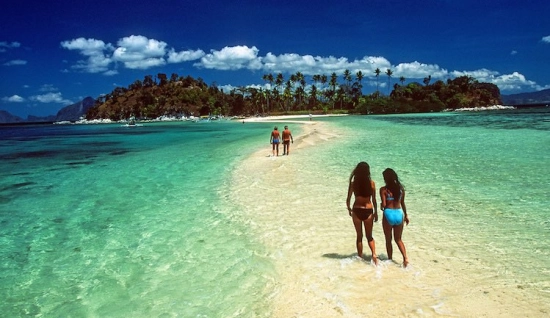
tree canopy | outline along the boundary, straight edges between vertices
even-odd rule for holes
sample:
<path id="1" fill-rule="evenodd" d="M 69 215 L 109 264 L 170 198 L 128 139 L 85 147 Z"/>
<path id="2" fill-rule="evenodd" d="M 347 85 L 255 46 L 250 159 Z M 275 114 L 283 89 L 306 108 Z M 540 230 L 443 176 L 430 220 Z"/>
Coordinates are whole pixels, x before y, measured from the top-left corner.
<path id="1" fill-rule="evenodd" d="M 431 76 L 424 78 L 423 85 L 414 81 L 404 86 L 405 78 L 399 77 L 400 84 L 395 83 L 390 93 L 389 89 L 393 72 L 388 68 L 385 73 L 388 81 L 388 95 L 382 95 L 378 89 L 378 78 L 382 72 L 378 68 L 375 73 L 377 89 L 374 93 L 366 95 L 362 94 L 364 74 L 360 71 L 354 74 L 348 70 L 341 74 L 341 81 L 338 81 L 338 74 L 322 75 L 312 75 L 309 86 L 305 75 L 299 72 L 292 74 L 285 80 L 283 74 L 266 74 L 261 77 L 267 83 L 266 88 L 248 87 L 237 87 L 226 93 L 213 84 L 208 86 L 201 78 L 183 77 L 174 73 L 169 77 L 161 72 L 155 76 L 148 75 L 142 80 L 137 80 L 125 88 L 117 87 L 110 93 L 96 99 L 95 105 L 86 114 L 87 119 L 109 118 L 115 121 L 132 117 L 153 119 L 162 116 L 245 115 L 299 113 L 317 113 L 340 112 L 367 114 L 379 114 L 440 111 L 447 108 L 453 109 L 467 107 L 484 106 L 500 104 L 500 91 L 496 85 L 489 83 L 481 83 L 469 76 L 463 76 L 445 81 L 438 80 L 431 84 Z"/>

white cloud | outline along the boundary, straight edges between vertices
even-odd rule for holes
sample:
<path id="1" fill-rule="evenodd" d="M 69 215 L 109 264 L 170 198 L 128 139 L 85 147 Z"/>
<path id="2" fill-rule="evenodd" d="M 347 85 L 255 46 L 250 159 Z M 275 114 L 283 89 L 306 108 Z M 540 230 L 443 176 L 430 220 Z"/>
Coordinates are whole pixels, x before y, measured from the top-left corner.
<path id="1" fill-rule="evenodd" d="M 527 80 L 524 75 L 517 72 L 513 72 L 512 74 L 505 74 L 497 76 L 489 80 L 485 81 L 490 82 L 498 86 L 502 90 L 519 90 L 523 88 L 536 88 L 537 84 L 533 81 Z"/>
<path id="2" fill-rule="evenodd" d="M 326 57 L 307 55 L 301 55 L 293 53 L 275 55 L 270 52 L 265 57 L 261 58 L 264 70 L 269 72 L 294 73 L 299 71 L 305 75 L 324 74 L 328 75 L 334 72 L 339 76 L 344 73 L 345 70 L 349 70 L 354 75 L 360 70 L 365 77 L 374 76 L 374 70 L 377 68 L 384 70 L 391 67 L 390 61 L 382 57 L 378 57 L 366 56 L 359 60 L 350 61 L 344 57 L 338 57 L 330 56 Z"/>
<path id="3" fill-rule="evenodd" d="M 18 60 L 12 60 L 5 63 L 3 65 L 7 66 L 22 65 L 26 65 L 28 61 L 22 60 L 16 59 Z"/>
<path id="4" fill-rule="evenodd" d="M 100 40 L 93 39 L 77 38 L 79 39 L 74 39 L 70 41 L 65 41 L 61 42 L 61 46 L 67 49 L 72 50 L 79 50 L 82 55 L 86 55 L 88 56 L 97 54 L 109 49 L 113 49 L 111 44 L 107 44 Z"/>
<path id="5" fill-rule="evenodd" d="M 176 52 L 173 48 L 168 49 L 167 43 L 154 39 L 150 39 L 144 36 L 138 35 L 133 35 L 119 39 L 116 46 L 104 42 L 100 40 L 80 38 L 69 41 L 61 42 L 61 46 L 66 49 L 80 51 L 80 54 L 86 56 L 87 60 L 79 60 L 71 68 L 85 72 L 92 73 L 102 73 L 107 76 L 118 74 L 118 71 L 110 69 L 111 65 L 118 62 L 122 63 L 126 68 L 133 69 L 147 69 L 153 67 L 162 66 L 168 63 L 180 63 L 200 59 L 206 54 L 201 50 L 192 50 Z"/>
<path id="6" fill-rule="evenodd" d="M 90 73 L 95 73 L 106 72 L 112 62 L 111 58 L 105 54 L 105 51 L 112 51 L 113 49 L 112 45 L 107 43 L 107 44 L 100 40 L 92 39 L 79 38 L 68 41 L 61 42 L 61 46 L 69 50 L 76 50 L 80 51 L 80 54 L 86 56 L 88 60 L 79 60 L 76 64 L 71 67 L 74 69 Z"/>
<path id="7" fill-rule="evenodd" d="M 415 79 L 424 78 L 430 76 L 437 78 L 445 78 L 448 74 L 448 70 L 442 69 L 437 65 L 433 64 L 426 64 L 417 61 L 409 63 L 400 63 L 391 70 L 394 72 L 393 77 L 399 77 L 403 76 L 407 79 Z"/>
<path id="8" fill-rule="evenodd" d="M 495 71 L 484 69 L 469 71 L 449 71 L 436 64 L 427 64 L 416 61 L 393 65 L 386 58 L 379 56 L 365 56 L 359 59 L 351 60 L 345 57 L 302 55 L 294 53 L 285 53 L 277 55 L 270 52 L 263 56 L 259 56 L 259 49 L 255 46 L 249 47 L 244 45 L 240 46 L 225 47 L 220 50 L 211 50 L 207 55 L 202 49 L 177 51 L 169 47 L 165 42 L 139 35 L 133 35 L 119 39 L 116 46 L 99 40 L 80 38 L 69 41 L 61 42 L 61 46 L 66 49 L 80 51 L 81 55 L 86 56 L 87 60 L 79 60 L 70 68 L 91 73 L 102 73 L 107 76 L 118 74 L 115 63 L 121 63 L 125 68 L 134 69 L 146 69 L 165 65 L 169 63 L 180 63 L 198 60 L 194 65 L 195 67 L 218 70 L 246 70 L 288 74 L 299 72 L 307 76 L 318 74 L 325 75 L 336 73 L 340 79 L 345 70 L 349 70 L 353 76 L 359 71 L 363 72 L 364 80 L 364 85 L 373 85 L 384 86 L 384 81 L 374 81 L 376 68 L 380 69 L 384 77 L 387 69 L 392 69 L 394 78 L 404 77 L 409 81 L 421 79 L 430 76 L 435 80 L 466 75 L 471 76 L 482 82 L 489 82 L 498 85 L 501 90 L 536 89 L 541 87 L 534 82 L 527 80 L 523 75 L 517 72 L 510 74 L 500 74 Z M 0 42 L 0 47 L 17 47 L 14 43 Z M 543 42 L 550 43 L 550 35 L 542 38 Z M 42 99 L 49 97 L 40 94 Z M 512 56 L 518 53 L 512 51 Z"/>
<path id="9" fill-rule="evenodd" d="M 202 58 L 205 54 L 206 53 L 202 50 L 198 50 L 192 51 L 192 50 L 176 52 L 175 52 L 174 48 L 169 51 L 168 56 L 167 62 L 170 63 L 178 63 L 195 60 Z"/>
<path id="10" fill-rule="evenodd" d="M 513 55 L 517 55 L 518 52 L 515 50 L 513 50 L 513 52 L 512 50 L 510 54 Z"/>
<path id="11" fill-rule="evenodd" d="M 47 93 L 42 95 L 38 95 L 32 96 L 30 98 L 31 100 L 36 101 L 43 103 L 56 103 L 65 104 L 69 104 L 73 103 L 69 100 L 63 98 L 61 93 L 57 92 L 58 93 Z"/>
<path id="12" fill-rule="evenodd" d="M 122 62 L 125 67 L 132 69 L 145 69 L 156 66 L 163 66 L 166 62 L 164 58 L 166 54 L 166 49 L 167 43 L 153 39 L 149 39 L 143 36 L 137 36 L 133 35 L 120 39 L 117 43 L 118 46 L 115 50 L 112 57 L 114 61 Z"/>
<path id="13" fill-rule="evenodd" d="M 474 78 L 480 82 L 492 83 L 498 86 L 501 91 L 515 91 L 524 89 L 539 90 L 543 88 L 533 81 L 527 80 L 524 75 L 517 72 L 513 72 L 512 74 L 501 74 L 497 72 L 486 69 L 481 69 L 473 71 L 454 71 L 450 73 L 455 77 L 462 76 L 470 76 Z"/>
<path id="14" fill-rule="evenodd" d="M 200 62 L 195 64 L 195 66 L 202 67 L 209 69 L 228 70 L 248 69 L 257 70 L 262 68 L 262 64 L 257 55 L 259 51 L 254 45 L 251 49 L 247 46 L 236 46 L 232 47 L 225 47 L 220 51 L 214 50 L 202 57 Z"/>
<path id="15" fill-rule="evenodd" d="M 6 102 L 10 102 L 17 103 L 23 102 L 26 100 L 22 97 L 17 95 L 13 95 L 9 97 L 3 97 L 2 100 Z"/>

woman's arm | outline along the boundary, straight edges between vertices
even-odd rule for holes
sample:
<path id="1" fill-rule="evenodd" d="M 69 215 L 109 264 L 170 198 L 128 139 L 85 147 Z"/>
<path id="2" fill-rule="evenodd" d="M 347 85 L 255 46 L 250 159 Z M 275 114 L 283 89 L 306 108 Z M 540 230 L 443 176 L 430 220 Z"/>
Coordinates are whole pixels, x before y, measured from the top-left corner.
<path id="1" fill-rule="evenodd" d="M 401 202 L 401 207 L 403 211 L 404 215 L 404 220 L 407 226 L 409 223 L 409 219 L 407 213 L 407 209 L 405 203 L 405 190 L 402 190 Z"/>
<path id="2" fill-rule="evenodd" d="M 348 188 L 348 192 L 346 202 L 347 207 L 349 215 L 351 216 L 352 214 L 352 209 L 350 203 L 351 205 L 351 197 L 353 190 L 353 182 L 351 181 L 350 180 Z"/>
<path id="3" fill-rule="evenodd" d="M 373 181 L 371 181 L 372 193 L 372 203 L 374 211 L 374 221 L 377 222 L 378 220 L 378 216 L 377 212 L 378 210 L 376 196 L 376 189 L 375 182 Z"/>
<path id="4" fill-rule="evenodd" d="M 381 187 L 379 192 L 381 201 L 381 206 L 380 206 L 382 211 L 384 211 L 386 204 L 385 187 Z"/>

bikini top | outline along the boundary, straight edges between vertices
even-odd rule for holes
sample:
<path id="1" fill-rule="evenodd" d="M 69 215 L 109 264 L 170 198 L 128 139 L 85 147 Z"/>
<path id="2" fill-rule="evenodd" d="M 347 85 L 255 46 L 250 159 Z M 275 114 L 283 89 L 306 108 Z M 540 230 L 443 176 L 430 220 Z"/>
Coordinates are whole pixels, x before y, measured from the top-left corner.
<path id="1" fill-rule="evenodd" d="M 387 187 L 386 190 L 386 201 L 393 201 L 395 200 L 392 193 L 391 192 Z M 400 190 L 400 193 L 399 198 L 400 198 L 402 194 L 402 190 Z"/>

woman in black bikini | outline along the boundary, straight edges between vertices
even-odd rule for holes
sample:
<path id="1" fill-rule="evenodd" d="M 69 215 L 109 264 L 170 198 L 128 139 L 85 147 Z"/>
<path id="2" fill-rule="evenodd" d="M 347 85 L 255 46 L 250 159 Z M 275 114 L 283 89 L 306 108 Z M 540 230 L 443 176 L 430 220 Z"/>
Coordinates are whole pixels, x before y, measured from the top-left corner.
<path id="1" fill-rule="evenodd" d="M 362 237 L 363 239 L 362 227 L 364 226 L 368 243 L 372 253 L 372 260 L 376 266 L 378 261 L 375 249 L 375 242 L 372 236 L 373 223 L 378 221 L 376 194 L 376 187 L 374 181 L 371 180 L 370 167 L 366 162 L 360 162 L 352 172 L 350 176 L 347 199 L 346 202 L 349 214 L 352 217 L 357 236 L 356 241 L 357 252 L 359 257 L 363 258 L 363 248 Z M 352 194 L 354 194 L 355 200 L 352 208 L 350 204 Z"/>

